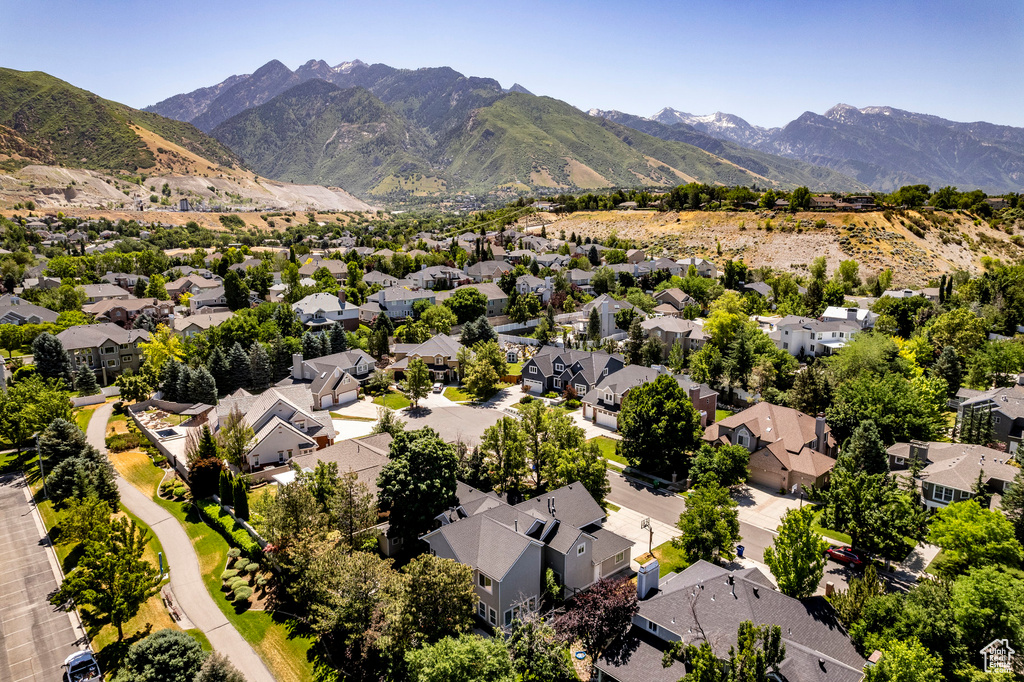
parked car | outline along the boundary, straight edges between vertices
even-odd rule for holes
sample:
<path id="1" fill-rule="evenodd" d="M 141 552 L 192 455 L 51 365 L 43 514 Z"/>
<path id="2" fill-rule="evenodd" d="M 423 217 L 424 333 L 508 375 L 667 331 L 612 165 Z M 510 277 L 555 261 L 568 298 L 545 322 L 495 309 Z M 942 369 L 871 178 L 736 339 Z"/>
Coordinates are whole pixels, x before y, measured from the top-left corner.
<path id="1" fill-rule="evenodd" d="M 831 547 L 826 550 L 825 554 L 831 559 L 837 562 L 847 564 L 854 568 L 861 568 L 866 562 L 866 557 L 862 551 L 846 546 L 839 547 Z"/>
<path id="2" fill-rule="evenodd" d="M 103 676 L 99 666 L 92 652 L 88 650 L 74 652 L 66 658 L 64 664 L 63 682 L 102 682 Z"/>
<path id="3" fill-rule="evenodd" d="M 443 385 L 441 382 L 437 382 L 433 384 L 433 392 L 436 393 L 441 393 L 443 389 Z"/>

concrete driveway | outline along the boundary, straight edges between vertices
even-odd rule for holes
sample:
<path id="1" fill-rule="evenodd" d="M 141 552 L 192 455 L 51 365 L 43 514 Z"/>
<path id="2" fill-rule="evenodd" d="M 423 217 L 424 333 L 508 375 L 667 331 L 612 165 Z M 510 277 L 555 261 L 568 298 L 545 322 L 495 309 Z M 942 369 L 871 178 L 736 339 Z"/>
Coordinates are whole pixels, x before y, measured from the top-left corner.
<path id="1" fill-rule="evenodd" d="M 776 491 L 770 491 L 764 488 L 750 485 L 746 485 L 733 495 L 738 504 L 738 514 L 741 521 L 750 525 L 768 530 L 775 531 L 782 522 L 782 518 L 789 509 L 798 508 L 801 503 L 799 497 L 794 495 L 781 495 Z"/>
<path id="2" fill-rule="evenodd" d="M 0 679 L 9 682 L 54 682 L 61 679 L 63 661 L 69 654 L 84 648 L 72 625 L 72 615 L 50 605 L 46 599 L 58 588 L 56 560 L 52 556 L 45 533 L 28 498 L 25 478 L 19 475 L 0 478 L 0 516 L 5 520 L 0 526 L 0 648 Z"/>
<path id="3" fill-rule="evenodd" d="M 428 426 L 434 429 L 444 441 L 449 442 L 460 440 L 472 447 L 481 441 L 485 430 L 499 421 L 505 414 L 500 410 L 482 406 L 461 405 L 447 401 L 447 406 L 439 403 L 432 406 L 424 403 L 417 410 L 403 409 L 399 415 L 407 422 L 406 429 L 420 429 Z"/>
<path id="4" fill-rule="evenodd" d="M 630 563 L 632 570 L 636 571 L 640 568 L 635 558 L 648 551 L 648 547 L 657 547 L 679 535 L 679 530 L 674 526 L 652 518 L 651 523 L 653 530 L 653 543 L 651 544 L 650 531 L 641 527 L 641 522 L 648 517 L 640 512 L 624 507 L 616 511 L 609 511 L 603 527 L 635 542 L 631 554 L 632 558 Z"/>

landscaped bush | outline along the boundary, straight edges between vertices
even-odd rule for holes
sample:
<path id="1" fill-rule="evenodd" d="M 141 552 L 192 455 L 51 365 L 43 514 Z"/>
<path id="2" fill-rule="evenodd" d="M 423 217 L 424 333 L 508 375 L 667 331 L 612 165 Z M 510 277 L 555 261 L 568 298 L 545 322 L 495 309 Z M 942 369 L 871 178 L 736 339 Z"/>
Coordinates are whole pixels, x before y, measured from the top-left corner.
<path id="1" fill-rule="evenodd" d="M 245 568 L 245 572 L 250 574 L 254 574 L 258 572 L 260 568 L 259 564 L 255 562 L 249 562 Z"/>
<path id="2" fill-rule="evenodd" d="M 228 552 L 228 556 L 232 558 L 240 557 L 242 551 L 237 547 L 231 547 Z"/>
<path id="3" fill-rule="evenodd" d="M 234 591 L 234 601 L 239 602 L 248 601 L 252 596 L 253 592 L 252 587 L 240 587 Z"/>
<path id="4" fill-rule="evenodd" d="M 241 587 L 248 586 L 248 581 L 244 578 L 236 577 L 228 583 L 232 591 L 236 590 Z"/>
<path id="5" fill-rule="evenodd" d="M 177 498 L 183 498 L 187 492 L 187 488 L 183 484 L 177 483 L 172 490 L 172 495 Z"/>
<path id="6" fill-rule="evenodd" d="M 210 500 L 201 500 L 196 503 L 200 508 L 207 523 L 219 531 L 236 547 L 249 556 L 259 556 L 261 550 L 258 544 L 228 513 L 223 511 L 218 504 Z"/>
<path id="7" fill-rule="evenodd" d="M 233 569 L 229 569 L 222 572 L 221 577 L 222 581 L 226 581 L 234 579 L 238 576 L 238 571 Z"/>
<path id="8" fill-rule="evenodd" d="M 570 399 L 565 402 L 565 407 L 570 410 L 574 410 L 580 408 L 581 404 L 581 401 L 577 399 Z"/>
<path id="9" fill-rule="evenodd" d="M 250 562 L 249 558 L 245 556 L 240 556 L 235 559 L 233 564 L 236 569 L 241 573 L 245 572 L 247 566 Z"/>
<path id="10" fill-rule="evenodd" d="M 256 582 L 257 586 L 261 587 L 261 588 L 266 586 L 268 582 L 267 578 L 264 576 L 259 576 L 256 580 Z"/>
<path id="11" fill-rule="evenodd" d="M 544 399 L 545 398 L 552 399 L 556 399 L 559 397 L 557 393 L 553 391 L 549 391 L 549 392 L 543 394 Z"/>
<path id="12" fill-rule="evenodd" d="M 533 402 L 534 398 L 532 395 L 526 395 L 521 398 L 519 402 L 521 403 L 519 404 L 527 404 Z"/>
<path id="13" fill-rule="evenodd" d="M 162 495 L 168 495 L 174 486 L 174 480 L 165 480 L 160 483 L 159 490 Z"/>

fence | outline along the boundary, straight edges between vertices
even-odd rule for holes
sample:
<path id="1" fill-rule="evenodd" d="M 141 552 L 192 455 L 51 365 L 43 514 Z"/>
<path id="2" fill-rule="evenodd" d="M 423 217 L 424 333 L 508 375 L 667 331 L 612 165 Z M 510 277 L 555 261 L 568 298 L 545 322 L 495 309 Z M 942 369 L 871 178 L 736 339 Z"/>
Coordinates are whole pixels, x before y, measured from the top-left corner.
<path id="1" fill-rule="evenodd" d="M 540 346 L 541 342 L 537 339 L 528 337 L 509 335 L 499 333 L 497 338 L 499 345 L 504 344 L 515 344 L 533 346 Z"/>

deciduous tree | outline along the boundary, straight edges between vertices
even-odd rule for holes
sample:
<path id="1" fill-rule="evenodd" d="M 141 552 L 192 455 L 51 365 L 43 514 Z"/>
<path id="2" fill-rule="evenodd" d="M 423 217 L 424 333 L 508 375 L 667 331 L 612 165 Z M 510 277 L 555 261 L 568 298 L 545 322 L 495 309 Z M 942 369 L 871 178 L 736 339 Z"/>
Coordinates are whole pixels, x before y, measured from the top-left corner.
<path id="1" fill-rule="evenodd" d="M 623 438 L 620 453 L 634 466 L 649 473 L 686 475 L 689 464 L 687 454 L 695 449 L 701 434 L 700 417 L 686 393 L 672 375 L 662 374 L 653 381 L 630 390 L 624 399 L 618 419 L 619 430 Z"/>
<path id="2" fill-rule="evenodd" d="M 826 561 L 824 553 L 829 545 L 823 538 L 812 529 L 812 522 L 816 512 L 815 508 L 809 505 L 798 509 L 791 509 L 786 512 L 772 546 L 764 549 L 764 560 L 775 577 L 780 590 L 786 595 L 797 598 L 809 597 L 814 594 L 822 578 Z"/>
<path id="3" fill-rule="evenodd" d="M 929 528 L 928 541 L 944 549 L 944 558 L 939 567 L 943 576 L 952 577 L 965 572 L 971 568 L 989 565 L 1019 566 L 1024 556 L 1024 550 L 1014 534 L 1013 524 L 1000 513 L 981 508 L 976 500 L 970 499 L 965 501 L 952 503 L 937 512 Z"/>
<path id="4" fill-rule="evenodd" d="M 430 428 L 400 432 L 392 441 L 389 454 L 390 461 L 383 469 L 378 478 L 378 507 L 387 514 L 392 532 L 400 537 L 415 538 L 431 529 L 434 518 L 455 503 L 457 460 L 453 449 Z"/>
<path id="5" fill-rule="evenodd" d="M 674 546 L 682 550 L 690 564 L 699 560 L 716 562 L 721 556 L 730 560 L 735 557 L 735 547 L 740 538 L 738 514 L 736 510 L 737 503 L 730 497 L 728 489 L 713 484 L 696 488 L 688 495 L 685 510 L 680 516 L 677 526 L 681 532 L 681 536 L 672 540 Z"/>
<path id="6" fill-rule="evenodd" d="M 405 566 L 402 571 L 409 577 L 408 585 L 407 606 L 414 638 L 420 643 L 434 643 L 446 636 L 470 632 L 474 626 L 474 616 L 478 599 L 474 587 L 474 571 L 472 567 L 453 560 L 434 556 L 430 554 L 422 554 Z"/>
<path id="7" fill-rule="evenodd" d="M 408 363 L 405 374 L 405 379 L 402 385 L 403 391 L 410 400 L 414 409 L 417 407 L 420 400 L 430 394 L 431 382 L 430 373 L 425 363 L 419 358 L 413 358 Z"/>

